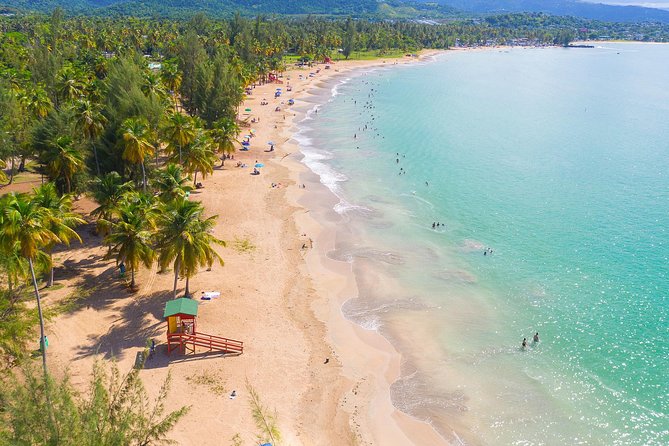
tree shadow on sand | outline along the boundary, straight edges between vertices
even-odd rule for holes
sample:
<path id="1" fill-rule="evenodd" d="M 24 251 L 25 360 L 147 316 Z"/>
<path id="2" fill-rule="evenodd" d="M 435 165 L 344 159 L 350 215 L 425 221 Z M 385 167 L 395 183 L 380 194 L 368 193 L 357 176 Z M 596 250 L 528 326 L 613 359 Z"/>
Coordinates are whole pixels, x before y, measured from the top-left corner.
<path id="1" fill-rule="evenodd" d="M 89 336 L 86 343 L 78 348 L 75 354 L 75 359 L 80 359 L 94 355 L 102 354 L 105 359 L 122 356 L 129 349 L 144 348 L 148 339 L 153 338 L 157 340 L 163 334 L 165 327 L 162 317 L 165 304 L 170 298 L 168 293 L 161 291 L 145 296 L 138 296 L 131 302 L 121 308 L 120 313 L 111 323 L 107 332 L 101 335 Z M 118 291 L 124 295 L 118 296 L 114 289 L 108 289 L 100 296 L 87 299 L 86 308 L 102 309 L 113 303 L 120 297 L 128 298 L 127 288 L 123 287 Z"/>
<path id="2" fill-rule="evenodd" d="M 166 367 L 171 364 L 205 360 L 209 359 L 224 358 L 230 356 L 239 356 L 239 353 L 226 353 L 219 351 L 205 351 L 201 352 L 184 354 L 177 350 L 173 350 L 168 356 L 166 343 L 165 344 L 157 345 L 155 353 L 147 358 L 144 364 L 144 369 L 156 369 Z M 164 332 L 162 334 L 164 337 Z"/>

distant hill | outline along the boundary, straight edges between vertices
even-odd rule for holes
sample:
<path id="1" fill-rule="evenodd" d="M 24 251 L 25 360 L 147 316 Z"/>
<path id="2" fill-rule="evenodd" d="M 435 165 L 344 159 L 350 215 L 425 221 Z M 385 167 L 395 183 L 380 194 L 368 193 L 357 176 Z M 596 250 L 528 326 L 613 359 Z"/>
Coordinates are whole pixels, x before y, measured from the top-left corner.
<path id="1" fill-rule="evenodd" d="M 15 10 L 49 12 L 60 6 L 69 13 L 96 15 L 168 16 L 172 17 L 187 16 L 201 12 L 213 17 L 225 17 L 237 12 L 245 14 L 260 14 L 303 15 L 307 14 L 363 17 L 372 18 L 438 18 L 469 15 L 522 12 L 542 12 L 559 16 L 571 16 L 610 22 L 654 22 L 669 23 L 669 11 L 656 9 L 628 6 L 618 6 L 588 3 L 572 0 L 0 0 L 0 11 Z"/>
<path id="2" fill-rule="evenodd" d="M 201 12 L 213 17 L 229 16 L 235 12 L 250 14 L 267 14 L 300 15 L 310 14 L 323 15 L 349 15 L 359 17 L 406 18 L 429 17 L 442 17 L 453 13 L 455 9 L 448 6 L 415 0 L 0 0 L 0 10 L 9 9 L 28 11 L 50 12 L 57 7 L 61 7 L 69 13 L 111 15 L 116 14 L 142 16 L 186 16 Z"/>
<path id="3" fill-rule="evenodd" d="M 574 0 L 421 0 L 428 2 L 436 2 L 440 4 L 450 6 L 467 12 L 480 14 L 485 13 L 516 12 L 543 12 L 554 15 L 563 16 L 571 16 L 610 22 L 656 22 L 669 23 L 669 11 L 657 9 L 632 6 L 617 6 L 582 2 Z"/>

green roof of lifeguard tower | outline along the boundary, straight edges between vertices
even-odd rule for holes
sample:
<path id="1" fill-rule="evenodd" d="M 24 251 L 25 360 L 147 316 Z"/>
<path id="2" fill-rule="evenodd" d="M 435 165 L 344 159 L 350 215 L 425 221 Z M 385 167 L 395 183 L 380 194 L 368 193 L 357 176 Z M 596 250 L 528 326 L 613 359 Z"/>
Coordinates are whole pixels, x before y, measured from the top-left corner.
<path id="1" fill-rule="evenodd" d="M 198 302 L 188 298 L 179 298 L 174 300 L 167 302 L 165 307 L 164 314 L 164 318 L 178 314 L 184 314 L 196 316 L 198 311 Z"/>

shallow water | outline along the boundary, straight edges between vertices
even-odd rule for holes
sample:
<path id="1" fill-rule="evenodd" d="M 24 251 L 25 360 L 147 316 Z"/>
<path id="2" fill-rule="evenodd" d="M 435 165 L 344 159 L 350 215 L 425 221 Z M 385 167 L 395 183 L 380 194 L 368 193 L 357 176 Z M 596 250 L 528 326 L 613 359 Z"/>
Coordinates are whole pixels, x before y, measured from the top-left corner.
<path id="1" fill-rule="evenodd" d="M 433 423 L 444 436 L 471 444 L 590 444 L 613 445 L 669 444 L 669 279 L 669 90 L 665 84 L 669 66 L 669 45 L 611 44 L 594 49 L 517 49 L 501 51 L 449 53 L 428 64 L 372 70 L 339 82 L 329 100 L 302 122 L 298 136 L 306 163 L 341 200 L 335 208 L 342 216 L 337 248 L 329 257 L 352 264 L 361 293 L 342 307 L 352 321 L 386 335 L 404 355 L 403 378 L 393 385 L 393 402 L 398 408 Z M 542 341 L 523 352 L 519 347 L 524 336 L 530 339 L 539 330 Z"/>

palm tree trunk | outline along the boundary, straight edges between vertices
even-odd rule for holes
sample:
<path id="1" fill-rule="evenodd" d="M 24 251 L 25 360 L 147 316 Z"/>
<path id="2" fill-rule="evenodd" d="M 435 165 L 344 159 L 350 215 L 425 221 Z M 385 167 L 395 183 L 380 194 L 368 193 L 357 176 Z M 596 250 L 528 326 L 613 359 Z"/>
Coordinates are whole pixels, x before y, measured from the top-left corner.
<path id="1" fill-rule="evenodd" d="M 66 180 L 67 192 L 68 194 L 71 193 L 71 185 L 69 176 L 65 176 Z"/>
<path id="2" fill-rule="evenodd" d="M 198 185 L 197 184 L 197 175 L 198 171 L 196 170 L 194 173 L 194 186 Z"/>
<path id="3" fill-rule="evenodd" d="M 15 172 L 15 157 L 13 156 L 12 155 L 11 160 L 10 175 L 8 185 L 10 185 L 13 183 Z"/>
<path id="4" fill-rule="evenodd" d="M 146 185 L 147 187 L 146 179 L 146 175 L 144 163 L 143 161 L 141 164 L 142 172 L 142 174 L 143 192 L 146 193 Z"/>
<path id="5" fill-rule="evenodd" d="M 52 252 L 49 252 L 50 262 L 50 267 L 49 278 L 47 282 L 46 287 L 50 287 L 53 286 L 54 280 L 54 276 L 53 259 Z"/>
<path id="6" fill-rule="evenodd" d="M 189 286 L 189 276 L 186 276 L 185 293 L 185 297 L 188 298 L 190 297 Z"/>
<path id="7" fill-rule="evenodd" d="M 96 167 L 96 169 L 98 177 L 101 176 L 99 163 L 98 158 L 97 148 L 96 148 L 95 144 L 92 144 L 93 152 L 94 152 L 94 156 Z"/>
<path id="8" fill-rule="evenodd" d="M 46 350 L 44 328 L 44 323 L 42 311 L 41 306 L 41 301 L 38 287 L 35 275 L 32 259 L 29 258 L 28 260 L 32 279 L 34 288 L 35 295 L 37 302 L 38 314 L 39 318 L 40 330 L 40 350 L 41 348 L 43 366 L 45 377 L 48 373 L 46 357 Z"/>
<path id="9" fill-rule="evenodd" d="M 34 288 L 37 304 L 40 327 L 40 348 L 42 355 L 43 368 L 45 383 L 45 394 L 49 419 L 56 430 L 57 437 L 59 437 L 58 427 L 54 420 L 53 409 L 50 396 L 50 382 L 48 378 L 48 371 L 46 359 L 46 346 L 44 330 L 44 323 L 41 305 L 41 301 L 38 288 L 32 259 L 28 258 L 29 265 Z"/>
<path id="10" fill-rule="evenodd" d="M 131 282 L 130 286 L 132 290 L 133 289 L 135 288 L 135 271 L 133 266 L 131 264 Z"/>
<path id="11" fill-rule="evenodd" d="M 176 299 L 177 297 L 177 282 L 180 264 L 180 260 L 178 257 L 175 262 L 174 281 L 173 294 L 173 298 Z"/>

